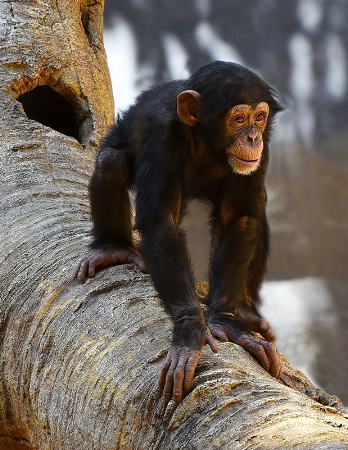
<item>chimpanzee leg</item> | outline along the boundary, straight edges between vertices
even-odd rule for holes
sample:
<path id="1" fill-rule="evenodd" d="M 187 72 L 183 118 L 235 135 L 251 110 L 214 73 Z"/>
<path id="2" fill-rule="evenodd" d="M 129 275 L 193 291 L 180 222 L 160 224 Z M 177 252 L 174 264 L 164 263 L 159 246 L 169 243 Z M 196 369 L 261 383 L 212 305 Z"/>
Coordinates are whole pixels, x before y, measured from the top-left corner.
<path id="1" fill-rule="evenodd" d="M 255 255 L 255 250 L 258 243 L 257 228 L 258 224 L 255 218 L 248 216 L 237 217 L 232 223 L 227 225 L 215 220 L 213 224 L 210 269 L 210 286 L 209 307 L 211 314 L 223 312 L 232 312 L 239 307 L 244 306 L 245 298 L 245 293 L 249 280 L 249 269 L 251 262 Z"/>
<path id="2" fill-rule="evenodd" d="M 264 217 L 260 222 L 257 233 L 258 234 L 256 250 L 254 256 L 250 262 L 248 273 L 248 281 L 243 293 L 242 301 L 240 303 L 234 311 L 234 315 L 245 324 L 253 331 L 260 333 L 267 341 L 272 342 L 276 339 L 273 331 L 268 322 L 260 316 L 258 309 L 260 302 L 260 297 L 259 293 L 266 269 L 266 262 L 269 251 L 269 230 L 266 218 Z"/>
<path id="3" fill-rule="evenodd" d="M 274 346 L 268 342 L 274 341 L 274 335 L 267 323 L 258 313 L 253 300 L 252 293 L 256 295 L 256 301 L 259 300 L 257 289 L 264 273 L 264 266 L 258 266 L 257 262 L 262 263 L 267 253 L 261 248 L 263 244 L 262 238 L 264 231 L 258 220 L 250 216 L 242 216 L 235 219 L 229 224 L 223 224 L 215 220 L 213 229 L 212 252 L 210 266 L 210 293 L 208 301 L 209 312 L 207 321 L 210 330 L 213 335 L 223 340 L 229 340 L 242 346 L 256 356 L 260 361 L 263 367 L 274 376 L 278 377 L 280 373 L 280 366 L 279 359 Z M 264 336 L 266 340 L 260 339 L 252 335 L 250 330 L 258 332 Z M 251 283 L 249 282 L 255 275 L 255 280 Z"/>
<path id="4" fill-rule="evenodd" d="M 228 225 L 215 221 L 213 228 L 212 254 L 210 272 L 210 280 L 211 292 L 209 301 L 211 312 L 231 312 L 250 329 L 260 333 L 267 340 L 271 342 L 274 340 L 274 334 L 266 320 L 259 315 L 257 308 L 260 302 L 259 291 L 264 276 L 269 243 L 268 225 L 265 218 L 258 219 L 248 216 L 241 216 Z"/>

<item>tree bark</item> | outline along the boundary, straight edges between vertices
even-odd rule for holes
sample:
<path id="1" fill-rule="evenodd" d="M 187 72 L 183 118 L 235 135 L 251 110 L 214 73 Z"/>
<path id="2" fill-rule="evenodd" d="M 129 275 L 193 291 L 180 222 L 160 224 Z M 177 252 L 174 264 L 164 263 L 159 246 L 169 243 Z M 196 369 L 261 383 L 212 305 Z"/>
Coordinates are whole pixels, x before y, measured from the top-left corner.
<path id="1" fill-rule="evenodd" d="M 0 252 L 2 259 L 0 275 L 0 449 L 76 450 L 145 449 L 346 449 L 348 445 L 348 423 L 339 400 L 318 390 L 283 358 L 284 372 L 281 383 L 269 376 L 250 355 L 238 346 L 228 343 L 219 343 L 219 353 L 214 355 L 206 347 L 197 369 L 193 389 L 178 407 L 171 402 L 165 407 L 157 386 L 159 372 L 170 342 L 172 323 L 161 306 L 148 275 L 141 274 L 131 265 L 109 268 L 81 286 L 71 278 L 77 262 L 86 252 L 90 228 L 87 186 L 94 162 L 96 146 L 113 119 L 113 106 L 110 82 L 102 40 L 102 19 L 103 1 L 50 0 L 0 1 L 0 217 L 1 231 Z M 42 99 L 36 86 L 49 86 L 70 104 L 73 119 L 64 114 L 54 96 Z M 54 116 L 57 131 L 34 120 L 30 108 L 35 103 L 44 122 Z M 62 134 L 69 117 L 77 131 L 76 138 Z M 201 294 L 207 288 L 199 285 Z M 32 96 L 24 100 L 29 90 Z"/>

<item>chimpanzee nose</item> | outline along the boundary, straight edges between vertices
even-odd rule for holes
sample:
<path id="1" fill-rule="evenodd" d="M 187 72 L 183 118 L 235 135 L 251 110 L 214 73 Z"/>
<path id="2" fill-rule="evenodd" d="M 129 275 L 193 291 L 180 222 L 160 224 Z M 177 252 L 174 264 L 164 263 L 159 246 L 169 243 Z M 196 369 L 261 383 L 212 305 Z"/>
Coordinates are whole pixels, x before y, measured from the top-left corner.
<path id="1" fill-rule="evenodd" d="M 250 130 L 248 134 L 248 142 L 252 145 L 256 145 L 258 142 L 258 132 L 257 134 L 256 130 Z"/>

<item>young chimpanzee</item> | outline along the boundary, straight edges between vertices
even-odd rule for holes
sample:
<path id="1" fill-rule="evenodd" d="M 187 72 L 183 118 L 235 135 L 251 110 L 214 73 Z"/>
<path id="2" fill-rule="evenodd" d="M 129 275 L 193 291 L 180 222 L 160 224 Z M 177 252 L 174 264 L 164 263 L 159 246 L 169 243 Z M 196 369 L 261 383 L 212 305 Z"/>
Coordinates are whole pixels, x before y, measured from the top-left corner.
<path id="1" fill-rule="evenodd" d="M 162 302 L 174 321 L 173 340 L 158 383 L 167 403 L 172 397 L 177 404 L 191 387 L 195 368 L 200 357 L 202 347 L 207 343 L 215 353 L 218 347 L 213 337 L 239 344 L 258 358 L 264 368 L 277 378 L 281 370 L 277 353 L 273 343 L 274 335 L 268 323 L 258 313 L 259 289 L 264 276 L 269 246 L 269 231 L 265 212 L 266 202 L 265 179 L 268 162 L 268 149 L 272 120 L 282 108 L 276 99 L 274 91 L 252 71 L 236 63 L 216 61 L 201 68 L 187 80 L 174 81 L 154 87 L 143 93 L 111 130 L 103 143 L 90 184 L 90 197 L 94 228 L 90 254 L 82 260 L 75 275 L 82 283 L 87 276 L 94 277 L 97 269 L 120 263 L 134 263 L 143 271 L 149 271 Z M 211 231 L 210 290 L 206 318 L 197 298 L 193 273 L 183 234 L 179 227 L 188 201 L 193 198 L 205 200 L 211 204 Z M 136 191 L 136 228 L 142 236 L 139 252 L 133 247 L 129 192 L 134 187 Z M 257 337 L 250 331 L 259 332 L 263 338 Z"/>

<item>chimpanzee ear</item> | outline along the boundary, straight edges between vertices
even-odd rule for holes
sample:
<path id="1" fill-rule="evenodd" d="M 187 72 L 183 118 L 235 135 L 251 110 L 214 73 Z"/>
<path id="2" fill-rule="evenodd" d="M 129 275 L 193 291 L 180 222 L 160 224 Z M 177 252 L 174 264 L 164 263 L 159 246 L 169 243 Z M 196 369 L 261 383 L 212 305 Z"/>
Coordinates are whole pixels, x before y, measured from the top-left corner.
<path id="1" fill-rule="evenodd" d="M 199 110 L 199 101 L 201 97 L 199 93 L 193 90 L 187 90 L 180 93 L 177 98 L 177 112 L 181 120 L 186 124 L 190 126 L 195 126 L 198 120 Z"/>

